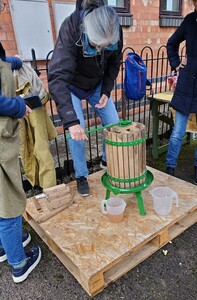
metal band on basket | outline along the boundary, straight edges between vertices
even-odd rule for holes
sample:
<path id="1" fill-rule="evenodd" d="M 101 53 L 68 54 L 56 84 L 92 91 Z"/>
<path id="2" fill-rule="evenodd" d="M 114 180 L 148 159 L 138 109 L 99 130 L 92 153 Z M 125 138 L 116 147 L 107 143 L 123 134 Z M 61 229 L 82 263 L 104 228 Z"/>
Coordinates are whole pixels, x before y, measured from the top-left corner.
<path id="1" fill-rule="evenodd" d="M 119 142 L 113 141 L 106 139 L 105 138 L 105 143 L 113 146 L 122 146 L 120 147 L 129 146 L 133 146 L 138 145 L 145 142 L 147 137 L 145 135 L 144 137 L 138 140 L 127 142 Z"/>
<path id="2" fill-rule="evenodd" d="M 113 181 L 118 182 L 124 183 L 135 182 L 140 180 L 146 177 L 147 173 L 147 169 L 143 174 L 137 177 L 133 178 L 124 178 L 124 179 L 113 177 L 112 176 L 108 174 L 108 178 Z"/>

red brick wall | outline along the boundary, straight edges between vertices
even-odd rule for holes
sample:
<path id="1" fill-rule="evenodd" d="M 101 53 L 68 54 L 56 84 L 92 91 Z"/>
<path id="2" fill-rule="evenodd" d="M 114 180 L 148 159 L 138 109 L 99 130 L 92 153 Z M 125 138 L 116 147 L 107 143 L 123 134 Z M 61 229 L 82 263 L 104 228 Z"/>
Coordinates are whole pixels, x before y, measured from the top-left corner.
<path id="1" fill-rule="evenodd" d="M 136 52 L 140 52 L 143 47 L 147 45 L 156 50 L 162 45 L 166 44 L 166 42 L 170 36 L 175 30 L 177 28 L 171 27 L 159 27 L 159 6 L 160 0 L 130 0 L 131 6 L 131 11 L 133 15 L 133 26 L 128 28 L 124 28 L 124 47 L 130 46 L 135 49 Z M 192 11 L 193 9 L 192 1 L 183 0 L 183 8 L 182 15 L 184 16 L 188 13 Z"/>
<path id="2" fill-rule="evenodd" d="M 131 11 L 133 15 L 133 26 L 127 27 L 123 27 L 124 35 L 124 47 L 132 47 L 135 51 L 139 53 L 143 47 L 147 45 L 151 47 L 155 51 L 162 45 L 166 44 L 166 41 L 175 30 L 177 28 L 169 27 L 159 27 L 159 0 L 130 0 L 131 6 Z M 0 39 L 6 51 L 6 55 L 14 55 L 18 53 L 11 17 L 8 0 L 4 0 L 6 4 L 6 8 L 0 15 Z M 183 16 L 192 11 L 193 9 L 192 0 L 183 0 Z M 52 8 L 52 0 L 48 0 L 49 2 L 51 18 L 54 40 L 56 39 L 55 32 L 53 15 Z M 41 78 L 46 88 L 47 88 L 47 84 L 46 73 L 42 71 Z M 38 64 L 38 68 L 42 68 L 45 67 L 45 62 L 41 61 Z M 71 0 L 61 0 L 61 2 L 65 3 L 72 2 L 76 2 Z M 56 113 L 55 105 L 54 107 L 54 113 Z M 48 108 L 50 113 L 49 106 Z"/>
<path id="3" fill-rule="evenodd" d="M 134 48 L 137 52 L 141 50 L 145 45 L 150 45 L 154 49 L 158 49 L 162 44 L 166 44 L 166 42 L 170 35 L 174 32 L 176 28 L 171 27 L 167 27 L 159 28 L 159 0 L 130 0 L 131 6 L 131 11 L 133 15 L 133 26 L 123 28 L 124 32 L 124 46 L 130 46 Z M 17 47 L 12 23 L 8 0 L 4 0 L 6 4 L 6 8 L 0 15 L 0 39 L 4 46 L 6 50 L 7 55 L 13 55 L 17 53 Z M 183 16 L 184 16 L 193 10 L 192 0 L 183 0 Z M 52 0 L 48 0 L 50 7 L 51 19 L 54 35 L 54 39 L 56 38 L 55 35 L 54 22 L 51 4 Z M 65 3 L 72 2 L 76 2 L 71 0 L 60 0 Z"/>
<path id="4" fill-rule="evenodd" d="M 0 40 L 2 43 L 6 51 L 7 55 L 13 55 L 17 54 L 17 47 L 14 32 L 12 24 L 12 21 L 9 7 L 8 0 L 4 0 L 4 1 L 6 4 L 4 11 L 0 13 Z"/>

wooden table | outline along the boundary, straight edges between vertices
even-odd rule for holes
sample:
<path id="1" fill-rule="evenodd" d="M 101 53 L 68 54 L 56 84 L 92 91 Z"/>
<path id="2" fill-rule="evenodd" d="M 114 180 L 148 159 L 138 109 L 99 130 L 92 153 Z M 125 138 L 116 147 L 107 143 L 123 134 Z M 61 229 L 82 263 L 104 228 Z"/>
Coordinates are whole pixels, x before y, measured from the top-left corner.
<path id="1" fill-rule="evenodd" d="M 161 113 L 159 109 L 160 106 L 163 105 L 168 104 L 171 100 L 173 95 L 173 91 L 165 91 L 167 92 L 157 93 L 152 95 L 147 98 L 152 102 L 151 108 L 152 112 L 153 124 L 153 149 L 152 154 L 154 159 L 157 159 L 159 155 L 167 151 L 168 145 L 168 143 L 161 146 L 159 146 L 159 122 L 160 120 L 165 123 L 171 126 L 175 125 L 174 124 L 173 117 L 168 117 L 165 113 Z M 184 137 L 183 140 L 183 144 L 186 143 L 190 142 L 190 134 L 187 133 Z"/>

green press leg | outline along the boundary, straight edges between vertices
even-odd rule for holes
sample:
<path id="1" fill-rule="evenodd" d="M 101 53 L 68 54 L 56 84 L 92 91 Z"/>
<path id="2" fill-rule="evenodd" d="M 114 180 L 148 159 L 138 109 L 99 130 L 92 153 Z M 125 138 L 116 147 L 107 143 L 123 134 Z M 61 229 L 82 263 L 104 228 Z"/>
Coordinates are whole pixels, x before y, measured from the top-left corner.
<path id="1" fill-rule="evenodd" d="M 110 190 L 107 189 L 106 191 L 106 195 L 105 200 L 109 199 L 110 197 Z"/>
<path id="2" fill-rule="evenodd" d="M 158 157 L 158 147 L 159 145 L 158 134 L 159 120 L 158 113 L 159 115 L 158 110 L 158 106 L 156 102 L 154 101 L 153 100 L 152 109 L 152 115 L 153 119 L 152 117 L 153 125 L 153 148 L 152 152 L 153 156 L 153 159 L 157 159 Z"/>
<path id="3" fill-rule="evenodd" d="M 137 198 L 138 205 L 140 213 L 140 215 L 146 215 L 146 211 L 144 210 L 144 206 L 142 196 L 140 191 L 135 193 Z"/>

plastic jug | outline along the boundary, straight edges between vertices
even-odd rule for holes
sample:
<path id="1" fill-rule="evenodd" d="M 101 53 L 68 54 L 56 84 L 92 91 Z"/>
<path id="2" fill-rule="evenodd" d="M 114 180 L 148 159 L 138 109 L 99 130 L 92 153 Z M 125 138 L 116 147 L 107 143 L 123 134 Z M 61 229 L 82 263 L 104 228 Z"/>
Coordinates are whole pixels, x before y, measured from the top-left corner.
<path id="1" fill-rule="evenodd" d="M 122 221 L 123 219 L 123 213 L 125 209 L 126 205 L 125 201 L 123 199 L 116 197 L 112 197 L 107 200 L 102 200 L 101 203 L 101 210 L 103 214 L 107 214 L 107 216 L 110 222 L 114 223 L 118 223 Z"/>
<path id="2" fill-rule="evenodd" d="M 167 187 L 157 187 L 150 191 L 151 196 L 152 194 L 153 199 L 153 203 L 154 209 L 156 212 L 158 214 L 162 216 L 168 215 L 171 212 L 173 199 L 177 200 L 176 201 L 176 204 L 177 208 L 179 204 L 178 201 L 178 197 L 176 192 L 171 189 Z"/>

